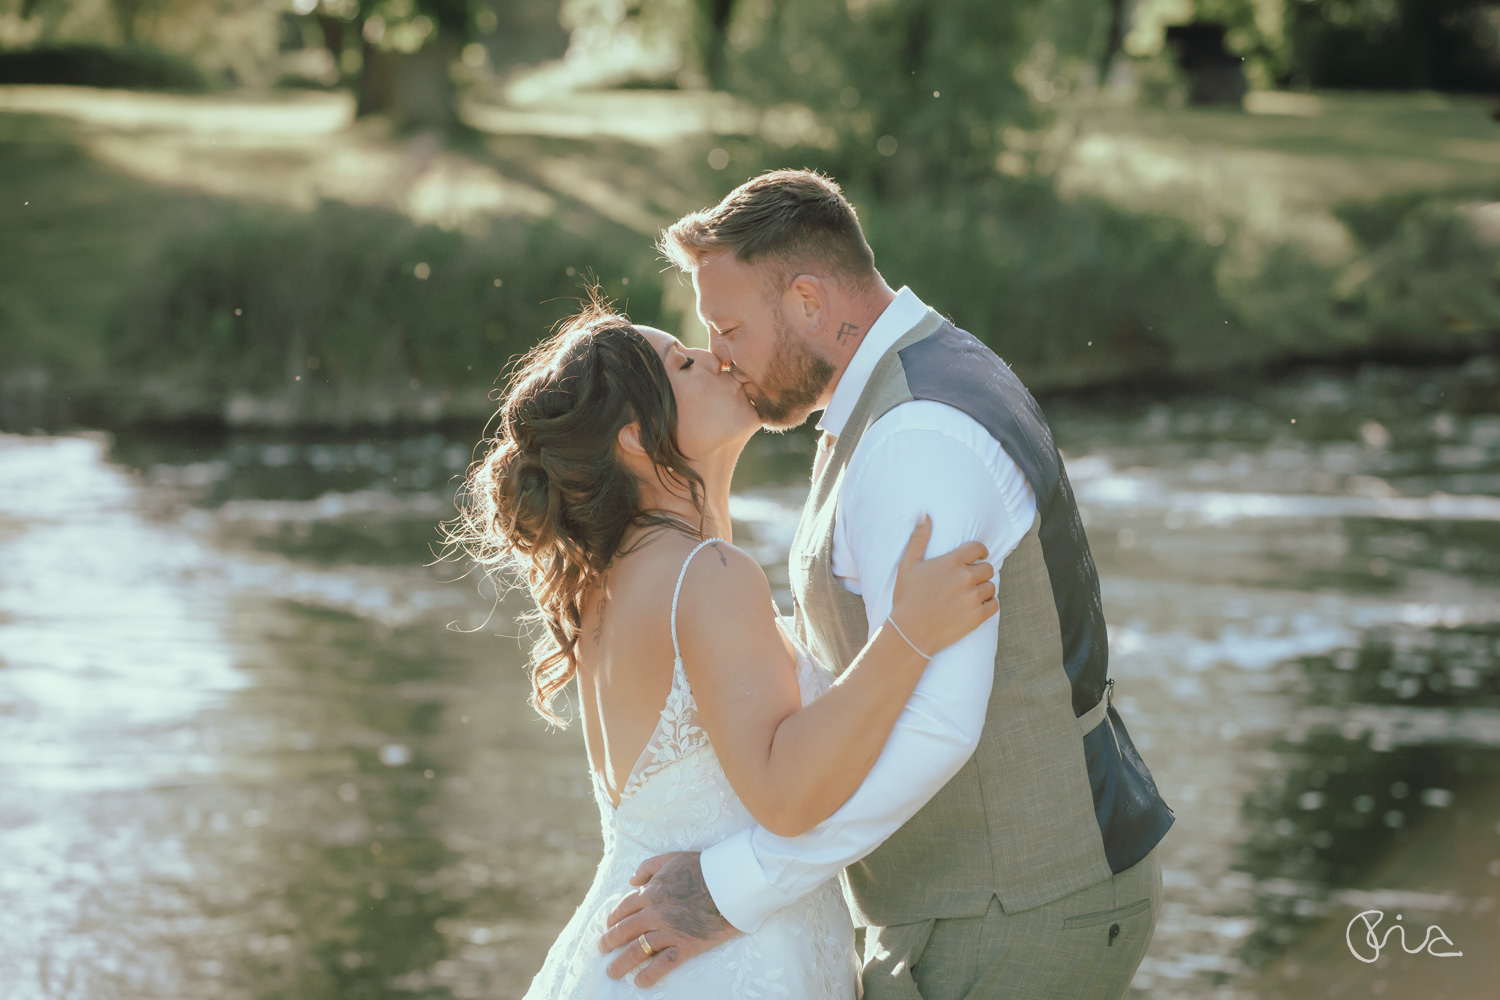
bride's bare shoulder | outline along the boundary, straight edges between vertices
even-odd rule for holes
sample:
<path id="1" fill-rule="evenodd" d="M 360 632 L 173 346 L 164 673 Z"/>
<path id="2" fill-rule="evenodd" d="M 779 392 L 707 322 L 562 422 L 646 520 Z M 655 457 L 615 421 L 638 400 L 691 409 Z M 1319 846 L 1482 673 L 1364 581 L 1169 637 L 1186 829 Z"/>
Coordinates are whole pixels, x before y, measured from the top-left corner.
<path id="1" fill-rule="evenodd" d="M 713 541 L 694 557 L 684 578 L 679 611 L 679 623 L 691 632 L 697 623 L 708 623 L 719 635 L 729 619 L 743 620 L 753 616 L 753 609 L 765 608 L 767 621 L 771 618 L 772 596 L 765 572 L 749 553 L 727 542 Z"/>
<path id="2" fill-rule="evenodd" d="M 707 543 L 700 554 L 694 557 L 693 566 L 697 566 L 701 563 L 706 566 L 716 566 L 734 576 L 748 573 L 764 575 L 755 559 L 744 550 L 724 540 L 714 539 Z"/>
<path id="3" fill-rule="evenodd" d="M 684 597 L 690 585 L 696 591 L 705 588 L 717 591 L 727 588 L 737 591 L 741 588 L 763 586 L 769 594 L 769 586 L 764 572 L 756 560 L 744 550 L 724 540 L 713 540 L 708 543 L 689 565 L 684 583 Z"/>
<path id="4" fill-rule="evenodd" d="M 613 562 L 608 573 L 610 590 L 622 597 L 627 594 L 649 603 L 663 601 L 670 603 L 680 573 L 687 569 L 682 588 L 683 603 L 700 586 L 718 587 L 756 575 L 765 577 L 751 556 L 726 542 L 714 540 L 693 556 L 700 540 L 669 529 L 641 539 L 620 553 Z"/>
<path id="5" fill-rule="evenodd" d="M 644 539 L 616 558 L 615 566 L 629 571 L 633 575 L 670 575 L 675 586 L 676 578 L 686 565 L 683 593 L 685 598 L 690 587 L 705 585 L 720 586 L 757 578 L 764 582 L 764 573 L 753 557 L 743 550 L 725 541 L 716 539 L 709 542 L 695 555 L 700 543 L 698 539 L 676 532 L 666 531 L 655 537 Z"/>
<path id="6" fill-rule="evenodd" d="M 614 560 L 605 578 L 603 590 L 589 596 L 583 613 L 604 620 L 604 607 L 612 623 L 610 631 L 617 645 L 623 635 L 637 635 L 670 645 L 669 623 L 674 591 L 685 566 L 677 615 L 680 639 L 687 645 L 690 636 L 730 617 L 743 618 L 746 609 L 762 601 L 770 607 L 770 591 L 763 572 L 751 555 L 724 541 L 711 542 L 689 560 L 699 540 L 671 530 L 630 546 Z"/>

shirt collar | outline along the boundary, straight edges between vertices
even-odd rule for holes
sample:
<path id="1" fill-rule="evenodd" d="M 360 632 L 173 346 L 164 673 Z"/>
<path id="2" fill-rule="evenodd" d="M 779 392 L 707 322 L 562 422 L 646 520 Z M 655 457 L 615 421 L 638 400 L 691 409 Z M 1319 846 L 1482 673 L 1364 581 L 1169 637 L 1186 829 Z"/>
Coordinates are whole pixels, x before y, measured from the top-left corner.
<path id="1" fill-rule="evenodd" d="M 907 286 L 903 286 L 877 319 L 861 343 L 835 387 L 833 394 L 817 425 L 819 430 L 835 436 L 840 435 L 880 358 L 904 335 L 920 322 L 929 309 Z"/>

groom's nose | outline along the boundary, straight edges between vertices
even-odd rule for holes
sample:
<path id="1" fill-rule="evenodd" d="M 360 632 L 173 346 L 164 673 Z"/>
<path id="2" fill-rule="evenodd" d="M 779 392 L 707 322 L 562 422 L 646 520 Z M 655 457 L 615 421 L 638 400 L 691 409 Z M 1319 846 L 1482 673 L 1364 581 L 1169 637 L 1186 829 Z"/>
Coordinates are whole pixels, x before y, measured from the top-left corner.
<path id="1" fill-rule="evenodd" d="M 731 353 L 728 345 L 723 338 L 711 332 L 710 341 L 710 350 L 718 361 L 721 373 L 735 370 Z"/>

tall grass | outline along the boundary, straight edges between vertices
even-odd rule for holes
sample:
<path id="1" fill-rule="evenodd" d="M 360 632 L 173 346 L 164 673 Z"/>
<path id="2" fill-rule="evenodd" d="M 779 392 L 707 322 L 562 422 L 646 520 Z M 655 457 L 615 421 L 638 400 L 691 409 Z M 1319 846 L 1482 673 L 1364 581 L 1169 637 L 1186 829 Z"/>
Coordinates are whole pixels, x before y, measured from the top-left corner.
<path id="1" fill-rule="evenodd" d="M 1222 362 L 1247 353 L 1235 347 L 1241 328 L 1235 310 L 1220 293 L 1215 276 L 1220 252 L 1175 218 L 1130 213 L 1100 201 L 1064 202 L 1043 181 L 949 189 L 941 194 L 879 200 L 861 206 L 861 217 L 883 273 L 894 284 L 909 284 L 920 296 L 990 345 L 1037 388 L 1088 384 L 1123 378 L 1149 378 L 1171 372 L 1211 353 Z"/>
<path id="2" fill-rule="evenodd" d="M 1043 181 L 966 186 L 898 198 L 867 199 L 860 213 L 883 272 L 895 284 L 905 283 L 992 346 L 1038 388 L 1078 386 L 1114 380 L 1149 381 L 1307 361 L 1375 355 L 1416 360 L 1500 349 L 1500 188 L 1399 195 L 1345 205 L 1336 210 L 1352 237 L 1349 257 L 1335 264 L 1319 263 L 1291 244 L 1272 247 L 1250 267 L 1236 249 L 1234 231 L 1210 245 L 1201 229 L 1173 216 L 1132 212 L 1095 198 L 1059 199 Z"/>
<path id="3" fill-rule="evenodd" d="M 1477 201 L 1449 195 L 1394 199 L 1348 207 L 1344 213 L 1359 247 L 1353 260 L 1337 268 L 1318 266 L 1290 248 L 1275 249 L 1248 277 L 1227 267 L 1225 247 L 1207 244 L 1200 231 L 1173 217 L 1132 213 L 1098 200 L 1064 201 L 1043 182 L 1016 182 L 910 195 L 861 205 L 863 220 L 883 271 L 989 343 L 1039 390 L 1123 380 L 1150 381 L 1373 352 L 1411 356 L 1460 354 L 1500 343 L 1500 255 L 1474 222 Z M 271 400 L 277 408 L 239 411 L 241 421 L 340 423 L 439 418 L 473 411 L 513 356 L 526 350 L 573 307 L 590 274 L 640 322 L 663 323 L 661 266 L 640 235 L 620 228 L 572 233 L 549 221 L 508 220 L 481 238 L 420 226 L 391 214 L 327 203 L 310 214 L 236 213 L 168 244 L 121 305 L 108 341 L 113 373 L 129 388 L 113 411 L 121 419 L 217 419 L 232 412 L 235 399 Z"/>
<path id="4" fill-rule="evenodd" d="M 374 400 L 379 413 L 412 416 L 388 405 L 392 395 L 486 389 L 514 355 L 526 350 L 574 307 L 586 282 L 594 280 L 640 322 L 660 323 L 662 287 L 652 252 L 640 235 L 601 223 L 598 232 L 571 232 L 548 220 L 506 219 L 479 238 L 416 224 L 394 214 L 327 203 L 306 214 L 238 211 L 168 244 L 121 305 L 107 342 L 114 370 L 134 377 L 143 391 L 125 404 L 137 418 L 212 417 L 237 395 L 288 400 L 287 418 L 332 413 L 326 401 L 332 393 L 357 410 Z M 348 412 L 340 420 L 356 422 L 375 413 Z"/>

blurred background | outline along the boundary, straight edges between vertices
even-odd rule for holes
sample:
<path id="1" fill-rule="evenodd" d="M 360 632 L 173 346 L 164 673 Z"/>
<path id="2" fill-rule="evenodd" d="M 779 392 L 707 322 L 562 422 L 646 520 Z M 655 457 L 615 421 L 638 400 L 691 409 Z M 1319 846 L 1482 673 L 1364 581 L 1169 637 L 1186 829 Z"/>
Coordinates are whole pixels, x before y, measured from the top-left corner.
<path id="1" fill-rule="evenodd" d="M 882 271 L 990 343 L 1038 393 L 1066 456 L 1101 572 L 1121 707 L 1179 821 L 1165 844 L 1166 905 L 1135 995 L 1171 998 L 1492 997 L 1500 960 L 1500 342 L 1500 4 L 1463 0 L 87 0 L 0 0 L 0 857 L 0 992 L 7 998 L 517 998 L 590 880 L 601 847 L 578 728 L 549 733 L 526 707 L 518 594 L 502 595 L 433 552 L 509 361 L 538 340 L 594 280 L 634 316 L 702 343 L 690 292 L 651 250 L 660 228 L 770 166 L 814 166 L 837 177 L 859 209 Z M 785 605 L 785 559 L 814 448 L 806 430 L 752 442 L 734 494 L 735 539 L 761 559 Z M 1403 954 L 1394 939 L 1373 965 L 1350 955 L 1344 929 L 1369 908 L 1402 918 L 1412 950 L 1436 923 L 1463 958 Z"/>

